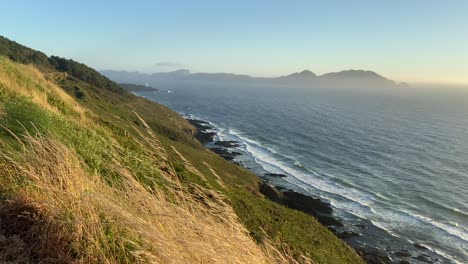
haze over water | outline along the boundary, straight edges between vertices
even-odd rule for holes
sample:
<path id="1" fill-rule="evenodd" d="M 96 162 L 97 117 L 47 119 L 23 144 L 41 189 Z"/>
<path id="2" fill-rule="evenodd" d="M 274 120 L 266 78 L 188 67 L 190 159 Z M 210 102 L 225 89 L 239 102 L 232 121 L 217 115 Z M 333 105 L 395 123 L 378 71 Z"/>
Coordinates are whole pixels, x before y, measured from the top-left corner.
<path id="1" fill-rule="evenodd" d="M 331 202 L 338 218 L 343 219 L 356 231 L 363 234 L 362 240 L 357 239 L 357 243 L 365 243 L 394 252 L 404 248 L 417 253 L 412 243 L 419 243 L 429 248 L 443 263 L 450 262 L 464 263 L 468 256 L 468 155 L 468 92 L 463 90 L 452 90 L 406 89 L 362 91 L 353 90 L 268 88 L 228 85 L 172 83 L 161 85 L 160 89 L 171 89 L 172 93 L 143 92 L 139 94 L 170 107 L 181 113 L 212 122 L 218 129 L 220 139 L 241 141 L 244 145 L 238 149 L 245 154 L 237 159 L 259 175 L 269 172 L 287 174 L 287 178 L 279 180 L 278 184 L 321 197 Z M 355 226 L 370 222 L 372 227 L 367 230 L 361 230 Z"/>

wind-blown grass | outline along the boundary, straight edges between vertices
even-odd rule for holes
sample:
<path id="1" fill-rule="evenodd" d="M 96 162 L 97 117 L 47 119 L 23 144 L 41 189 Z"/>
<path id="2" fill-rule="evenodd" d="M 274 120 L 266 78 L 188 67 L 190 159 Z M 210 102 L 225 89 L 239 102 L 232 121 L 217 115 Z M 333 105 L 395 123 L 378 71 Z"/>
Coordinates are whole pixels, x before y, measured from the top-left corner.
<path id="1" fill-rule="evenodd" d="M 166 108 L 129 94 L 124 96 L 100 89 L 66 74 L 49 72 L 47 76 L 33 67 L 19 64 L 0 57 L 0 262 L 21 263 L 39 262 L 62 263 L 263 263 L 361 263 L 360 258 L 348 247 L 311 217 L 265 200 L 257 190 L 258 179 L 244 169 L 227 162 L 204 148 L 193 139 L 191 126 L 179 116 Z M 74 87 L 79 87 L 80 94 L 76 95 Z"/>
<path id="2" fill-rule="evenodd" d="M 169 201 L 163 191 L 151 189 L 141 184 L 130 171 L 118 164 L 111 164 L 123 179 L 119 187 L 109 186 L 97 174 L 89 174 L 84 168 L 85 164 L 73 150 L 47 137 L 26 135 L 21 143 L 24 147 L 22 152 L 3 152 L 3 162 L 8 162 L 11 166 L 7 177 L 23 184 L 22 188 L 9 200 L 0 206 L 0 216 L 11 221 L 14 213 L 25 219 L 29 226 L 25 229 L 15 231 L 3 229 L 3 238 L 11 239 L 13 234 L 19 242 L 27 245 L 21 249 L 19 255 L 31 261 L 47 259 L 54 262 L 75 261 L 86 263 L 131 263 L 139 261 L 161 263 L 269 263 L 288 259 L 273 248 L 268 247 L 270 251 L 264 251 L 254 243 L 230 206 L 223 202 L 222 195 L 195 185 L 190 190 L 177 190 L 177 200 Z M 35 236 L 34 244 L 27 238 Z M 11 228 L 12 223 L 1 223 Z M 180 185 L 172 181 L 174 188 Z"/>

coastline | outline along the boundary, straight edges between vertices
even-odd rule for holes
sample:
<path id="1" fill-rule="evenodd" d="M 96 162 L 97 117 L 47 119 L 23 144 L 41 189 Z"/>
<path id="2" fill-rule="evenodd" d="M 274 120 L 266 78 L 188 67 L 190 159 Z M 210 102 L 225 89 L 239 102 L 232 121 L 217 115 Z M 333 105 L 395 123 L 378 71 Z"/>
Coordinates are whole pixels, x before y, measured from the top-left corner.
<path id="1" fill-rule="evenodd" d="M 383 251 L 370 247 L 360 247 L 356 244 L 352 243 L 351 238 L 360 236 L 360 234 L 352 231 L 348 231 L 338 230 L 345 225 L 333 216 L 333 210 L 330 203 L 318 197 L 304 194 L 300 192 L 274 184 L 274 179 L 288 177 L 283 174 L 271 173 L 267 173 L 263 175 L 257 175 L 260 180 L 260 192 L 268 199 L 274 202 L 305 213 L 316 218 L 318 222 L 327 228 L 338 237 L 349 245 L 368 263 L 392 263 L 390 256 Z M 217 135 L 213 130 L 214 127 L 208 122 L 203 120 L 185 117 L 187 121 L 196 128 L 195 138 L 206 147 L 214 152 L 226 160 L 244 168 L 249 169 L 241 163 L 235 161 L 235 157 L 243 154 L 238 152 L 228 150 L 228 149 L 237 147 L 242 143 L 234 141 L 228 141 L 216 140 Z"/>
<path id="2" fill-rule="evenodd" d="M 373 225 L 372 221 L 368 220 L 366 224 L 357 224 L 349 223 L 345 220 L 337 218 L 334 214 L 334 210 L 329 202 L 320 197 L 311 194 L 307 194 L 290 186 L 282 186 L 282 182 L 287 175 L 275 173 L 266 173 L 262 175 L 254 172 L 247 166 L 236 160 L 236 157 L 244 155 L 235 149 L 243 143 L 235 141 L 219 139 L 214 125 L 207 121 L 191 116 L 184 115 L 187 121 L 196 128 L 195 138 L 206 147 L 228 161 L 236 164 L 249 170 L 258 176 L 260 180 L 259 190 L 267 199 L 295 210 L 301 211 L 317 219 L 317 221 L 354 249 L 367 263 L 441 263 L 439 258 L 433 254 L 427 247 L 419 243 L 412 243 L 413 249 L 400 248 L 396 249 L 389 246 L 382 248 L 372 246 L 362 241 L 363 232 L 356 231 L 356 228 L 365 232 L 374 232 L 373 236 L 378 237 L 382 234 L 382 230 Z"/>
<path id="3" fill-rule="evenodd" d="M 321 223 L 321 225 L 327 228 L 336 236 L 352 248 L 368 263 L 413 263 L 417 264 L 434 263 L 447 263 L 460 264 L 465 262 L 457 261 L 454 257 L 433 247 L 430 240 L 415 239 L 396 233 L 392 229 L 388 229 L 370 216 L 364 217 L 347 208 L 332 197 L 322 196 L 322 190 L 314 185 L 312 190 L 301 184 L 303 175 L 296 176 L 296 171 L 287 167 L 270 168 L 269 158 L 271 153 L 280 155 L 271 146 L 267 146 L 247 136 L 246 131 L 240 131 L 234 128 L 213 121 L 208 117 L 195 114 L 188 109 L 178 108 L 177 112 L 196 128 L 197 136 L 193 130 L 191 135 L 198 140 L 204 147 L 214 152 L 226 160 L 248 170 L 257 176 L 261 181 L 270 185 L 278 192 L 292 190 L 312 199 L 318 199 L 324 203 L 332 206 L 332 212 L 327 215 L 344 225 L 328 225 Z M 302 167 L 301 163 L 294 162 L 293 166 Z M 280 201 L 282 205 L 288 207 L 287 203 Z M 145 98 L 145 94 L 136 94 Z M 171 107 L 172 105 L 166 102 L 166 106 Z M 312 213 L 303 212 L 313 217 Z M 151 100 L 158 101 L 150 96 Z M 279 166 L 275 163 L 272 167 Z"/>

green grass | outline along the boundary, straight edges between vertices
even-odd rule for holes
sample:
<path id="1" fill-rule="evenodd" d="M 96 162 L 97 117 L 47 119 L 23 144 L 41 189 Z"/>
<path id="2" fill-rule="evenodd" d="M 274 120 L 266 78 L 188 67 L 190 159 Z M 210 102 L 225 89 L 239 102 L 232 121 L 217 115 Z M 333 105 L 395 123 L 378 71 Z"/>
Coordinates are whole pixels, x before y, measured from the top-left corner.
<path id="1" fill-rule="evenodd" d="M 291 210 L 282 206 L 257 197 L 245 190 L 233 189 L 228 192 L 235 210 L 246 226 L 250 231 L 252 236 L 259 241 L 263 239 L 266 233 L 273 241 L 277 242 L 286 243 L 293 253 L 297 254 L 306 252 L 313 259 L 319 263 L 359 263 L 359 258 L 350 253 L 350 249 L 340 241 L 330 232 L 322 226 L 313 218 L 301 212 Z"/>
<path id="2" fill-rule="evenodd" d="M 71 75 L 62 78 L 57 78 L 56 82 L 86 110 L 85 116 L 91 123 L 86 125 L 60 98 L 50 95 L 47 102 L 59 109 L 59 113 L 53 113 L 38 106 L 28 97 L 11 95 L 0 82 L 0 106 L 6 114 L 0 118 L 1 124 L 17 135 L 28 133 L 38 133 L 51 136 L 72 149 L 82 158 L 89 172 L 101 175 L 109 186 L 120 185 L 119 173 L 109 164 L 118 163 L 132 171 L 141 183 L 152 188 L 164 190 L 169 183 L 160 173 L 162 164 L 155 162 L 153 146 L 142 139 L 142 135 L 147 135 L 144 126 L 134 113 L 135 112 L 150 126 L 169 155 L 170 162 L 177 173 L 182 184 L 188 186 L 192 183 L 218 191 L 225 195 L 241 221 L 259 244 L 267 237 L 276 243 L 285 245 L 295 256 L 308 255 L 317 263 L 363 263 L 355 252 L 312 217 L 301 212 L 292 210 L 265 199 L 258 191 L 259 178 L 245 169 L 228 162 L 202 146 L 192 135 L 193 127 L 178 114 L 165 107 L 126 92 L 103 89 Z M 173 151 L 172 146 L 201 173 L 206 177 L 206 182 L 187 168 L 181 158 Z M 14 72 L 23 84 L 39 90 L 44 88 L 30 82 L 22 72 Z M 15 144 L 15 138 L 5 128 L 0 128 L 0 136 L 3 141 Z M 205 163 L 209 165 L 221 178 L 224 184 L 221 185 Z M 108 236 L 110 241 L 119 235 L 108 229 Z M 12 67 L 3 57 L 2 62 L 3 67 Z M 124 254 L 122 259 L 129 259 Z"/>

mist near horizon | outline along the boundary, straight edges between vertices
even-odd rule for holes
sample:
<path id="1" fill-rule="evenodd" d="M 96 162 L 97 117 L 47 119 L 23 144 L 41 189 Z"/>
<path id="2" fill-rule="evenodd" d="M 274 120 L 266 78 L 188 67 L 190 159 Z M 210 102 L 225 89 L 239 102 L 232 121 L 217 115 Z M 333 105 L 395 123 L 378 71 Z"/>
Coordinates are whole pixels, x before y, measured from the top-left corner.
<path id="1" fill-rule="evenodd" d="M 287 89 L 296 88 L 311 89 L 364 89 L 369 91 L 378 90 L 392 89 L 402 90 L 406 89 L 413 90 L 425 90 L 444 91 L 449 90 L 468 91 L 468 84 L 423 83 L 410 83 L 397 81 L 388 79 L 375 72 L 366 70 L 346 70 L 318 75 L 309 70 L 305 70 L 285 75 L 270 77 L 261 77 L 231 73 L 223 73 L 219 72 L 211 73 L 193 73 L 187 69 L 180 69 L 171 71 L 147 73 L 135 71 L 115 70 L 100 70 L 102 74 L 118 83 L 129 83 L 141 85 L 151 85 L 156 87 L 163 86 L 167 83 L 176 82 L 203 82 L 214 83 L 222 86 L 222 83 L 245 85 L 264 86 L 267 88 L 280 87 Z"/>

